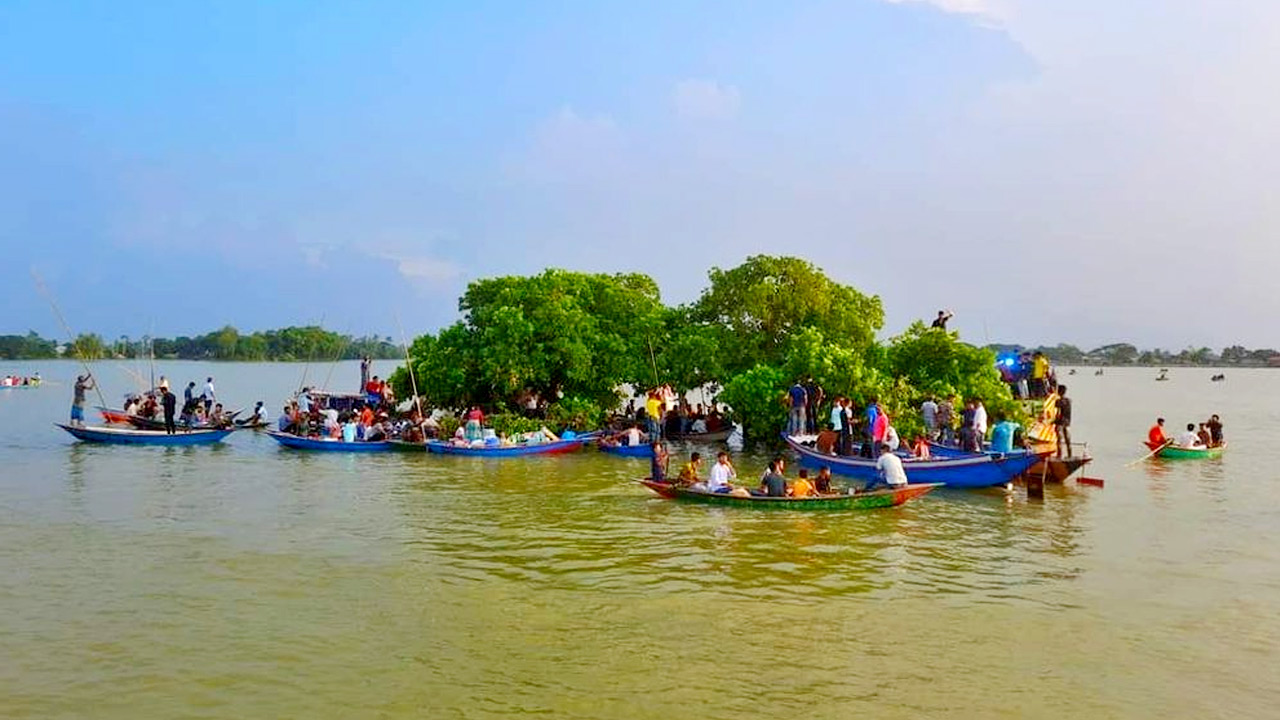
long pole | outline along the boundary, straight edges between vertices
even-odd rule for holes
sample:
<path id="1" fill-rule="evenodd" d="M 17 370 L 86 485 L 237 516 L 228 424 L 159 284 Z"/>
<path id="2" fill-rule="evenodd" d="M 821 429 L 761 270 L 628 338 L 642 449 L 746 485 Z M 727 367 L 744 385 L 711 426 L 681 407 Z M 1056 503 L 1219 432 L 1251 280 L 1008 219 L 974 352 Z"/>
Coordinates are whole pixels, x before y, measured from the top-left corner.
<path id="1" fill-rule="evenodd" d="M 78 344 L 75 340 L 76 336 L 69 327 L 56 302 L 36 270 L 32 268 L 31 273 L 37 289 L 49 303 L 53 312 L 67 335 L 76 356 L 87 375 L 92 376 L 92 372 L 82 355 Z M 95 380 L 94 387 L 102 406 L 106 407 L 107 403 L 97 382 Z"/>
<path id="2" fill-rule="evenodd" d="M 411 386 L 414 396 L 414 403 L 420 417 L 422 416 L 422 409 L 414 372 L 412 360 L 409 351 L 409 347 L 397 310 L 395 316 L 405 355 L 407 369 L 411 382 Z"/>
<path id="3" fill-rule="evenodd" d="M 296 391 L 295 396 L 299 395 L 306 386 L 307 376 L 309 372 L 309 367 L 314 357 L 315 348 L 313 346 L 308 348 L 308 356 L 297 392 Z M 324 315 L 322 314 L 319 327 L 323 329 L 324 319 Z"/>
<path id="4" fill-rule="evenodd" d="M 329 381 L 331 378 L 333 370 L 336 368 L 336 364 L 340 361 L 342 356 L 353 341 L 353 336 L 347 335 L 330 365 L 323 384 L 322 388 L 327 390 Z M 364 392 L 362 387 L 361 392 Z"/>

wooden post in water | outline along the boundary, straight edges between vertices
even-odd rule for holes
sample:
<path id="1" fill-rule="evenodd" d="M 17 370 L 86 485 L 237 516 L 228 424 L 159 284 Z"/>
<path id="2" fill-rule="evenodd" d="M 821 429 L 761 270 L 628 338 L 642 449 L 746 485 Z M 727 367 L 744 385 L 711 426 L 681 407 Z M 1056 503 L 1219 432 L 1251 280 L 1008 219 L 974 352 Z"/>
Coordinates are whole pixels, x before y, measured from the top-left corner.
<path id="1" fill-rule="evenodd" d="M 1038 475 L 1034 473 L 1028 473 L 1024 474 L 1024 482 L 1026 486 L 1027 497 L 1030 499 L 1043 499 L 1044 495 L 1044 486 L 1048 470 L 1050 460 L 1047 455 L 1042 459 L 1043 467 L 1042 472 Z"/>

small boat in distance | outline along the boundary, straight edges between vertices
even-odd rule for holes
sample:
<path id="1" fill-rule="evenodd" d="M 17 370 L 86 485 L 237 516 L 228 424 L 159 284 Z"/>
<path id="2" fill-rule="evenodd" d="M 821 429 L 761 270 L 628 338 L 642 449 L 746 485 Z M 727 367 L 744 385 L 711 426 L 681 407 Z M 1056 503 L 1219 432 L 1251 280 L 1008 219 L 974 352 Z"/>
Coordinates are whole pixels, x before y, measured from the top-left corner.
<path id="1" fill-rule="evenodd" d="M 233 431 L 229 429 L 202 429 L 187 431 L 181 430 L 173 434 L 169 434 L 163 431 L 143 430 L 102 426 L 96 427 L 79 427 L 56 423 L 55 425 L 80 440 L 93 443 L 166 446 L 184 446 L 216 443 L 221 441 Z"/>
<path id="2" fill-rule="evenodd" d="M 937 483 L 921 484 L 912 484 L 899 488 L 887 488 L 849 494 L 830 494 L 802 497 L 776 497 L 705 492 L 669 483 L 645 479 L 637 481 L 663 498 L 682 500 L 706 504 L 777 509 L 804 510 L 829 510 L 872 509 L 898 506 L 910 500 L 924 495 L 941 486 Z"/>

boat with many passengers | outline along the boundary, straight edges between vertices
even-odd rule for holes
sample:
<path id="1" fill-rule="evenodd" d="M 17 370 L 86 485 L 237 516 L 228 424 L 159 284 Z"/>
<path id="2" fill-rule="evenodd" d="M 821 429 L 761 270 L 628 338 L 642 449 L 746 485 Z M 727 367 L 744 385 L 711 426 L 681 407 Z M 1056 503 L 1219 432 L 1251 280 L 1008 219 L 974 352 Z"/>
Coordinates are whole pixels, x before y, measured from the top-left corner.
<path id="1" fill-rule="evenodd" d="M 337 438 L 301 436 L 275 431 L 269 431 L 265 433 L 271 437 L 284 448 L 299 450 L 357 453 L 364 452 L 380 452 L 392 450 L 393 446 L 391 442 L 383 440 L 347 442 Z"/>
<path id="2" fill-rule="evenodd" d="M 1064 482 L 1072 475 L 1077 472 L 1092 461 L 1091 457 L 1082 455 L 1063 458 L 1047 456 L 1024 471 L 1023 476 L 1031 476 L 1044 479 L 1049 482 Z M 930 455 L 940 458 L 950 458 L 972 456 L 976 454 L 955 447 L 933 442 L 929 442 Z M 992 451 L 987 451 L 983 454 L 999 454 Z"/>
<path id="3" fill-rule="evenodd" d="M 708 492 L 665 482 L 658 482 L 645 478 L 639 482 L 662 497 L 706 504 L 779 509 L 806 510 L 829 510 L 870 509 L 898 506 L 910 500 L 924 495 L 941 486 L 941 483 L 917 483 L 898 488 L 886 488 L 863 492 L 840 494 L 828 494 L 800 497 L 777 497 Z"/>
<path id="4" fill-rule="evenodd" d="M 78 439 L 87 442 L 111 444 L 170 446 L 181 446 L 207 444 L 220 442 L 231 433 L 232 429 L 212 429 L 180 430 L 173 434 L 160 431 L 100 426 L 96 427 L 81 427 L 57 423 L 56 425 Z"/>
<path id="5" fill-rule="evenodd" d="M 495 458 L 506 458 L 536 455 L 547 455 L 577 452 L 585 445 L 595 440 L 594 436 L 589 435 L 549 442 L 507 445 L 464 445 L 446 441 L 433 440 L 426 443 L 427 449 L 430 453 Z"/>
<path id="6" fill-rule="evenodd" d="M 1221 457 L 1227 446 L 1226 442 L 1216 446 L 1208 447 L 1201 446 L 1193 447 L 1183 447 L 1172 444 L 1154 444 L 1149 441 L 1143 442 L 1150 450 L 1155 451 L 1159 448 L 1155 456 L 1162 459 L 1213 459 Z"/>
<path id="7" fill-rule="evenodd" d="M 903 467 L 911 483 L 940 483 L 952 488 L 981 488 L 1007 484 L 1041 460 L 1041 455 L 1028 451 L 1016 451 L 1005 455 L 973 454 L 963 457 L 923 460 L 907 459 L 903 461 Z M 832 455 L 823 453 L 788 436 L 785 440 L 790 448 L 800 455 L 801 463 L 810 467 L 829 467 L 832 473 L 867 481 L 878 480 L 879 473 L 875 459 Z"/>

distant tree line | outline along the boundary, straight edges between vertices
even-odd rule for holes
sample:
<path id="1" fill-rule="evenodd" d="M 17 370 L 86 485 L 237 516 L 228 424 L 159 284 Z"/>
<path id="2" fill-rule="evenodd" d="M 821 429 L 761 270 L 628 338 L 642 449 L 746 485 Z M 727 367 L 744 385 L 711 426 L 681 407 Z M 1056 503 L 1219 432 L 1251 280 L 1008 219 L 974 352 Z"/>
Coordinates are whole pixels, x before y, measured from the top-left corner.
<path id="1" fill-rule="evenodd" d="M 125 336 L 110 341 L 96 334 L 81 334 L 72 342 L 64 345 L 35 334 L 0 336 L 0 358 L 11 360 L 74 357 L 89 359 L 116 358 L 148 358 L 152 353 L 159 359 L 219 360 L 236 361 L 292 361 L 354 359 L 367 356 L 377 359 L 403 358 L 403 349 L 388 337 L 367 336 L 353 337 L 325 330 L 317 326 L 294 327 L 243 334 L 230 325 L 196 337 L 157 338 L 145 337 L 135 339 Z"/>
<path id="2" fill-rule="evenodd" d="M 1053 346 L 1025 347 L 1014 345 L 991 345 L 987 347 L 998 354 L 1016 351 L 1042 352 L 1053 364 L 1070 365 L 1105 365 L 1110 366 L 1127 365 L 1150 366 L 1170 365 L 1191 366 L 1246 366 L 1263 367 L 1280 365 L 1280 352 L 1272 348 L 1248 349 L 1239 345 L 1230 346 L 1217 353 L 1207 347 L 1189 347 L 1177 353 L 1161 349 L 1141 350 L 1130 343 L 1116 343 L 1086 351 L 1069 344 L 1060 344 Z"/>

